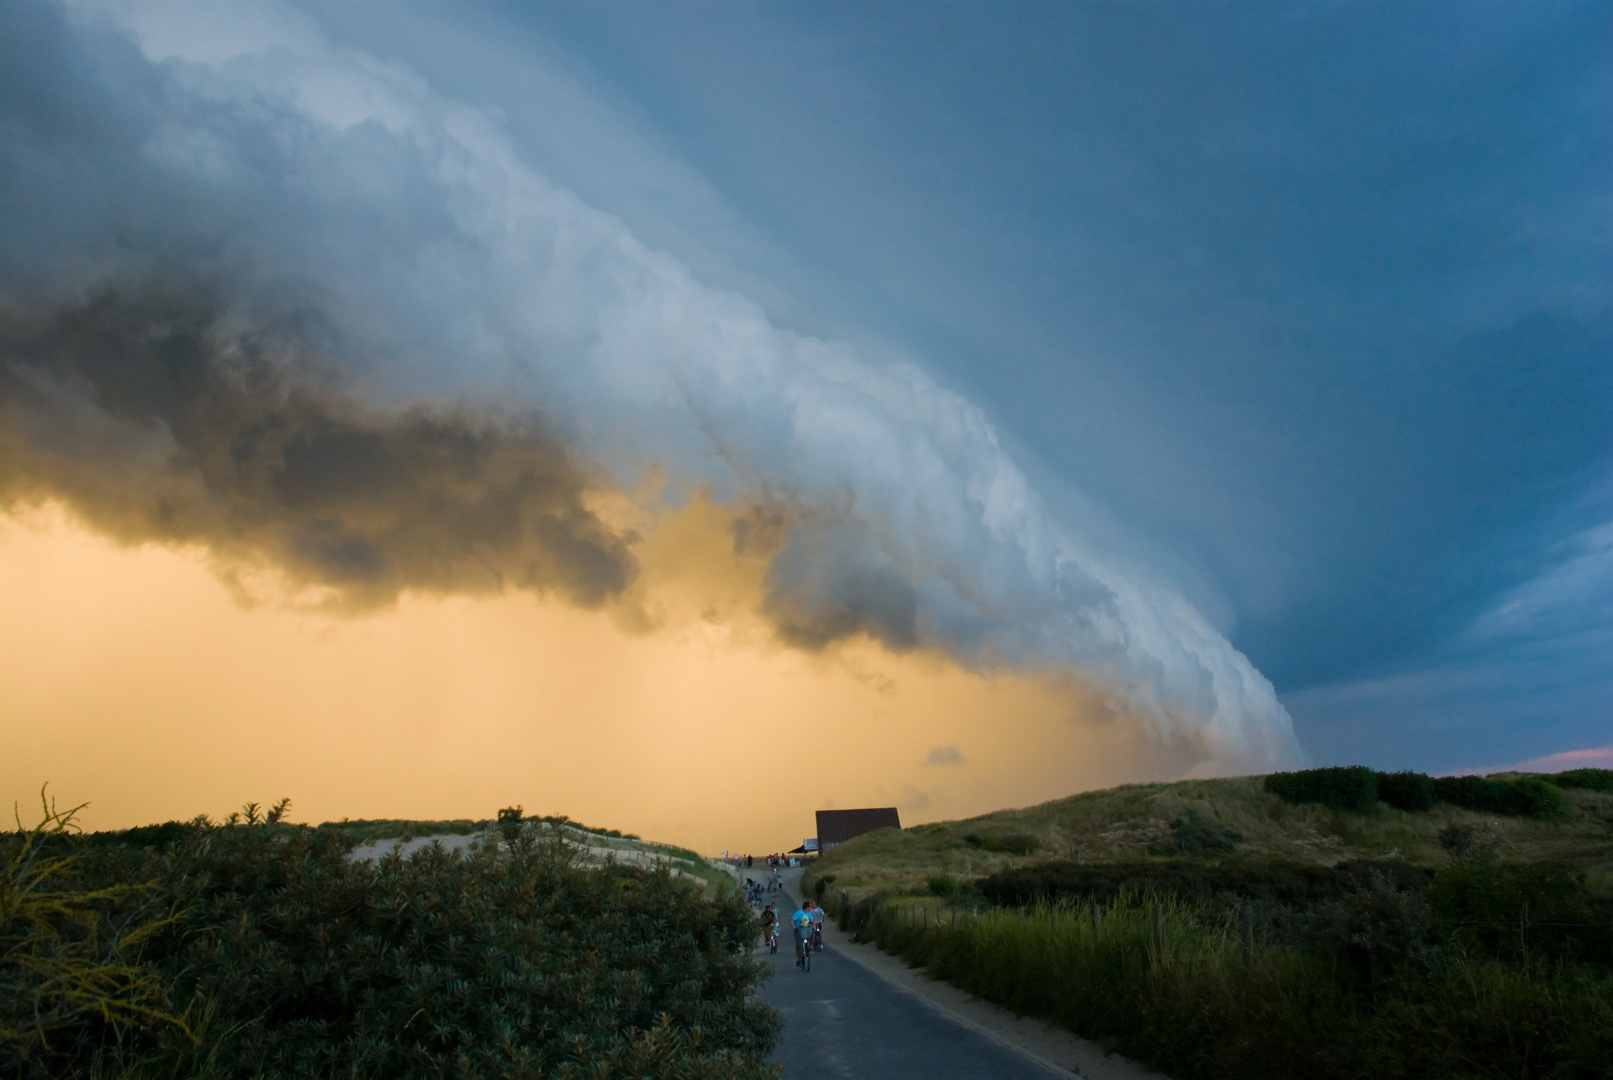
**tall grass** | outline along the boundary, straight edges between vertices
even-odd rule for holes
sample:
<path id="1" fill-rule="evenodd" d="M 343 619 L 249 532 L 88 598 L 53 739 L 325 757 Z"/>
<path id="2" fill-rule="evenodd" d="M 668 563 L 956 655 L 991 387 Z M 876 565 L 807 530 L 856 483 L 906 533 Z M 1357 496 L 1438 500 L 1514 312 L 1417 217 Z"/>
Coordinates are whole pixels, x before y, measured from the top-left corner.
<path id="1" fill-rule="evenodd" d="M 1183 1080 L 1265 1078 L 1607 1077 L 1613 1056 L 1613 987 L 1605 973 L 1439 956 L 1390 974 L 1374 986 L 1346 959 L 1256 940 L 1247 963 L 1238 907 L 1190 903 L 1168 896 L 1128 893 L 1112 902 L 979 910 L 906 899 L 846 907 L 843 919 L 867 938 L 937 976 L 1016 1012 L 1040 1016 L 1085 1036 L 1103 1038 L 1124 1052 Z"/>

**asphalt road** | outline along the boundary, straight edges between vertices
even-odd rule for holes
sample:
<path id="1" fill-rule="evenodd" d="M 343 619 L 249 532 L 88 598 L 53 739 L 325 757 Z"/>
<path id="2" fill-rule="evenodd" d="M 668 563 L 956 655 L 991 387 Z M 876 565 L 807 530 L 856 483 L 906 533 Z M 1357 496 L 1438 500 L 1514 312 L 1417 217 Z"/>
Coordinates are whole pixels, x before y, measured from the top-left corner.
<path id="1" fill-rule="evenodd" d="M 794 964 L 793 946 L 786 937 L 776 957 L 763 951 L 757 955 L 776 969 L 764 984 L 759 997 L 778 1010 L 783 1020 L 783 1035 L 772 1060 L 783 1064 L 785 1080 L 908 1080 L 1052 1080 L 1073 1075 L 1048 1069 L 961 1024 L 923 1000 L 896 987 L 828 946 L 815 956 L 811 972 L 803 974 Z"/>

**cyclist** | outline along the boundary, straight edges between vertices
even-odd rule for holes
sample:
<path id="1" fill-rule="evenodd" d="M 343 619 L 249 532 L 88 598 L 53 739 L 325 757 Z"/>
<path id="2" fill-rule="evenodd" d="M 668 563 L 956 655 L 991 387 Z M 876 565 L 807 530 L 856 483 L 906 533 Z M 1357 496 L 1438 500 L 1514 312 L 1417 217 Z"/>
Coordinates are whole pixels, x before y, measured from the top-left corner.
<path id="1" fill-rule="evenodd" d="M 764 945 L 768 948 L 770 953 L 776 953 L 778 948 L 778 917 L 773 904 L 767 904 L 761 914 L 762 933 Z"/>
<path id="2" fill-rule="evenodd" d="M 810 941 L 812 918 L 810 913 L 811 901 L 803 901 L 799 910 L 793 913 L 791 917 L 793 926 L 798 967 L 805 967 L 805 949 Z"/>
<path id="3" fill-rule="evenodd" d="M 820 904 L 812 903 L 811 916 L 813 935 L 813 943 L 815 951 L 822 951 L 822 933 L 824 917 L 824 912 Z"/>

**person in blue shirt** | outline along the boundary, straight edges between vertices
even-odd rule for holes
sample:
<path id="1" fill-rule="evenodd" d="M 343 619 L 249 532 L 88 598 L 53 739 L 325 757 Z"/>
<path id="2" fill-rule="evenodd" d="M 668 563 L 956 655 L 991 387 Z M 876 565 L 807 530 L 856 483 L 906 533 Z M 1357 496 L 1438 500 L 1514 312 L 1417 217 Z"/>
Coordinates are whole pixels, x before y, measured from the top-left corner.
<path id="1" fill-rule="evenodd" d="M 804 966 L 805 955 L 804 950 L 809 942 L 812 931 L 811 901 L 803 901 L 799 910 L 791 915 L 794 931 L 797 959 L 798 966 Z"/>

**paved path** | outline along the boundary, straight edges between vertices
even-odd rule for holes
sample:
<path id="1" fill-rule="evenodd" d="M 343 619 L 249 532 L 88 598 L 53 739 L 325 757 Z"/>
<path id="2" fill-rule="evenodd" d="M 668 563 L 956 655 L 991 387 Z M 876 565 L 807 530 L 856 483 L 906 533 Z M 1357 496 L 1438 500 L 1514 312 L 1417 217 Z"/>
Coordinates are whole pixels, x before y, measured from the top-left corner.
<path id="1" fill-rule="evenodd" d="M 759 954 L 776 968 L 759 995 L 781 1013 L 785 1027 L 773 1060 L 783 1063 L 785 1080 L 973 1080 L 980 1077 L 1013 1080 L 1068 1080 L 1071 1073 L 1049 1069 L 959 1023 L 916 996 L 897 992 L 881 977 L 829 946 L 815 956 L 812 971 L 803 974 L 794 964 L 793 948 L 782 944 L 778 955 Z"/>
<path id="2" fill-rule="evenodd" d="M 1077 1075 L 1099 1080 L 1167 1080 L 1085 1041 L 1027 1018 L 1016 1017 L 944 983 L 935 982 L 871 946 L 851 944 L 848 937 L 831 926 L 826 929 L 826 945 L 808 974 L 797 969 L 788 936 L 775 957 L 760 949 L 756 955 L 775 969 L 759 993 L 783 1018 L 783 1035 L 772 1060 L 783 1064 L 785 1080 L 974 1080 L 981 1077 L 1008 1080 L 1066 1080 Z M 786 895 L 779 903 L 785 918 L 797 906 Z"/>

